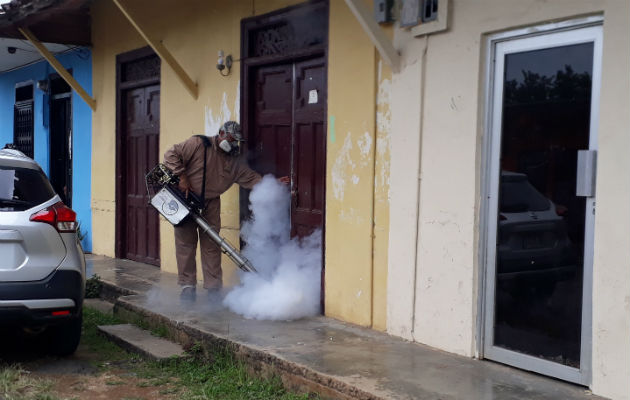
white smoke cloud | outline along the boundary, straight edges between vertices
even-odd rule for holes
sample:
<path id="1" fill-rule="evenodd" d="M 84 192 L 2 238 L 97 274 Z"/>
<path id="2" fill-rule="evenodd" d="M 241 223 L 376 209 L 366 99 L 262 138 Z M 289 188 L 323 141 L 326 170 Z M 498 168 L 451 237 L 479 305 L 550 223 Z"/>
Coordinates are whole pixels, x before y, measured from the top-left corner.
<path id="1" fill-rule="evenodd" d="M 250 208 L 253 217 L 241 228 L 241 235 L 247 244 L 242 253 L 249 259 L 260 273 L 241 273 L 241 284 L 233 289 L 226 295 L 223 304 L 233 311 L 250 319 L 291 320 L 319 314 L 320 308 L 321 256 L 321 231 L 317 231 L 305 239 L 290 238 L 289 207 L 290 198 L 287 187 L 279 182 L 271 175 L 267 175 L 250 193 Z"/>

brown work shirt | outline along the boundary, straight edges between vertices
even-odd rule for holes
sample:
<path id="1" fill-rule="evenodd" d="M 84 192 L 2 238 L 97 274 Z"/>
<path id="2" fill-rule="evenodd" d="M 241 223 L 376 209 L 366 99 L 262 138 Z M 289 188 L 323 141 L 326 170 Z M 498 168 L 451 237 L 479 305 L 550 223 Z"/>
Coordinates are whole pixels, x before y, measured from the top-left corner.
<path id="1" fill-rule="evenodd" d="M 261 180 L 261 176 L 250 168 L 242 159 L 228 154 L 218 147 L 216 136 L 210 138 L 211 146 L 207 147 L 205 200 L 209 200 L 218 197 L 236 183 L 245 188 L 250 189 Z M 204 146 L 202 138 L 194 136 L 183 142 L 176 144 L 166 151 L 164 155 L 164 164 L 178 176 L 186 175 L 194 193 L 201 194 L 203 177 Z"/>

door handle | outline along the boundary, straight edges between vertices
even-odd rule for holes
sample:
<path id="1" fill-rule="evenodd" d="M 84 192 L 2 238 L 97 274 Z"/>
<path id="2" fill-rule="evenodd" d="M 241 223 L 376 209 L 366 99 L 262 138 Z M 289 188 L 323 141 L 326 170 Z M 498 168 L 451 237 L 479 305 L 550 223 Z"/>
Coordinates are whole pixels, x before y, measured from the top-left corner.
<path id="1" fill-rule="evenodd" d="M 597 154 L 596 150 L 578 150 L 577 171 L 576 192 L 576 196 L 585 197 L 595 197 L 596 173 L 596 164 Z"/>

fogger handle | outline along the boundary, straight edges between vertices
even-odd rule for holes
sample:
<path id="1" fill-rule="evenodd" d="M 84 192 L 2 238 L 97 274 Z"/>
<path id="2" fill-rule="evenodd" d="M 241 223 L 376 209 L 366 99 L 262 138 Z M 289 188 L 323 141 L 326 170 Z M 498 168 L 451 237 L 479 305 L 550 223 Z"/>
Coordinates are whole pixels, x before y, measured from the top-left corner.
<path id="1" fill-rule="evenodd" d="M 197 223 L 223 251 L 239 268 L 247 272 L 257 272 L 257 271 L 248 259 L 243 256 L 226 240 L 222 237 L 209 225 L 205 219 L 194 213 L 192 215 Z"/>

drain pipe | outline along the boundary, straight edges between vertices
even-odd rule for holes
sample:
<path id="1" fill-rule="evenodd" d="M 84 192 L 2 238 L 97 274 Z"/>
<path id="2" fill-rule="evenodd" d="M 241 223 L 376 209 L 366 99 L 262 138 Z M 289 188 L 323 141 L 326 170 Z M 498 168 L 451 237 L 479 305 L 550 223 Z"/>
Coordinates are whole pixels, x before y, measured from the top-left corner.
<path id="1" fill-rule="evenodd" d="M 419 132 L 418 165 L 417 172 L 416 215 L 415 249 L 414 254 L 413 288 L 411 326 L 410 334 L 413 341 L 418 342 L 415 333 L 417 291 L 418 269 L 419 265 L 418 258 L 420 250 L 419 248 L 420 230 L 420 211 L 421 203 L 420 199 L 421 191 L 422 150 L 423 146 L 423 128 L 425 103 L 424 105 L 425 95 L 426 71 L 426 64 L 429 35 L 425 35 L 421 51 L 421 56 L 420 63 L 421 67 L 420 76 L 420 98 L 419 121 Z"/>

